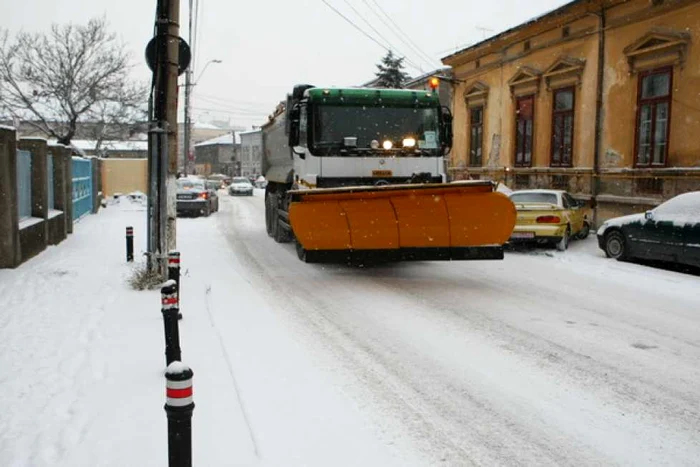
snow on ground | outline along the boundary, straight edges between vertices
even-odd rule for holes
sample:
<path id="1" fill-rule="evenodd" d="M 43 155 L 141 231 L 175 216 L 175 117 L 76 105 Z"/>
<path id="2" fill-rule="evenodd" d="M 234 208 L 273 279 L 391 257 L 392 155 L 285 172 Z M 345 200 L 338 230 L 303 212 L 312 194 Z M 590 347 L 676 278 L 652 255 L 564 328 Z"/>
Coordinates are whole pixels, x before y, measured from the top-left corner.
<path id="1" fill-rule="evenodd" d="M 610 465 L 693 465 L 700 456 L 700 402 L 699 277 L 606 259 L 593 239 L 572 243 L 569 252 L 539 250 L 508 252 L 505 261 L 435 263 L 421 262 L 361 268 L 338 265 L 306 265 L 297 260 L 293 245 L 277 245 L 264 233 L 262 189 L 253 198 L 221 196 L 221 211 L 208 218 L 183 219 L 178 222 L 178 248 L 182 253 L 182 319 L 180 326 L 183 361 L 194 370 L 194 465 Z M 0 391 L 8 403 L 0 419 L 0 466 L 167 465 L 163 331 L 158 292 L 131 292 L 124 283 L 132 268 L 124 262 L 124 227 L 134 225 L 138 258 L 145 245 L 145 214 L 142 200 L 123 199 L 80 221 L 70 239 L 13 270 L 0 270 L 0 369 Z"/>

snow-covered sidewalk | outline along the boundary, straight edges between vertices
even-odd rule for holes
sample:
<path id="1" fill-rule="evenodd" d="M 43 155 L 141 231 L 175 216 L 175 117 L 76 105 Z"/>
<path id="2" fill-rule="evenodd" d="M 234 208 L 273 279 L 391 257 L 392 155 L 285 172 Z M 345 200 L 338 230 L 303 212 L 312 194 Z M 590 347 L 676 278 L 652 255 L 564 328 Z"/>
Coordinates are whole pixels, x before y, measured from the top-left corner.
<path id="1" fill-rule="evenodd" d="M 127 225 L 134 226 L 137 262 L 145 246 L 145 207 L 125 200 L 81 221 L 67 241 L 48 250 L 15 270 L 0 270 L 0 369 L 0 391 L 6 404 L 0 419 L 0 466 L 155 466 L 167 464 L 163 330 L 159 291 L 138 292 L 128 289 L 127 280 L 133 267 L 125 262 L 124 232 Z M 194 370 L 193 446 L 195 465 L 404 465 L 417 463 L 411 449 L 399 442 L 384 440 L 354 401 L 323 366 L 323 357 L 308 358 L 309 350 L 276 319 L 263 294 L 237 272 L 238 263 L 217 227 L 215 214 L 210 218 L 184 220 L 178 223 L 178 240 L 183 262 L 181 341 L 183 359 Z"/>

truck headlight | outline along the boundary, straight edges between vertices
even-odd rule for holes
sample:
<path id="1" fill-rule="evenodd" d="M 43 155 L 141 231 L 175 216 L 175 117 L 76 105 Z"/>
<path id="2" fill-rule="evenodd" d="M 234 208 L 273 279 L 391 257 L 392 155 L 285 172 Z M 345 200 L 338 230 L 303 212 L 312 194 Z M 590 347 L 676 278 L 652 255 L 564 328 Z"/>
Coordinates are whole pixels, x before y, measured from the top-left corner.
<path id="1" fill-rule="evenodd" d="M 410 148 L 415 147 L 416 143 L 416 142 L 415 138 L 407 137 L 409 138 L 404 138 L 402 144 L 403 142 L 403 147 L 408 148 Z"/>

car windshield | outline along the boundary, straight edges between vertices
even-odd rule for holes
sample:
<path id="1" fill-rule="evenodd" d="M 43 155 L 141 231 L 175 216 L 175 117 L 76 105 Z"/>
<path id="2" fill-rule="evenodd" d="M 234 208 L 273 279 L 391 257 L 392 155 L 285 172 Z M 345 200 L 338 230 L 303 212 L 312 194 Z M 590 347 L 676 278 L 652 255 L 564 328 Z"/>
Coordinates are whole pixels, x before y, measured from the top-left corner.
<path id="1" fill-rule="evenodd" d="M 237 184 L 244 184 L 251 185 L 251 184 L 250 180 L 244 177 L 234 177 L 232 181 L 232 183 Z"/>
<path id="2" fill-rule="evenodd" d="M 318 148 L 335 148 L 344 146 L 345 138 L 352 138 L 357 148 L 366 149 L 370 148 L 374 140 L 379 148 L 388 141 L 394 148 L 402 148 L 405 138 L 414 141 L 412 147 L 424 149 L 436 154 L 439 146 L 438 131 L 438 113 L 436 109 L 430 108 L 413 108 L 354 106 L 337 106 L 323 105 L 317 107 L 313 135 L 314 146 Z"/>
<path id="3" fill-rule="evenodd" d="M 510 196 L 511 200 L 515 203 L 540 203 L 557 204 L 557 195 L 553 193 L 528 192 L 526 193 L 515 193 Z"/>
<path id="4" fill-rule="evenodd" d="M 196 189 L 200 190 L 205 189 L 204 183 L 202 181 L 187 179 L 179 179 L 177 182 L 178 189 L 185 190 Z"/>

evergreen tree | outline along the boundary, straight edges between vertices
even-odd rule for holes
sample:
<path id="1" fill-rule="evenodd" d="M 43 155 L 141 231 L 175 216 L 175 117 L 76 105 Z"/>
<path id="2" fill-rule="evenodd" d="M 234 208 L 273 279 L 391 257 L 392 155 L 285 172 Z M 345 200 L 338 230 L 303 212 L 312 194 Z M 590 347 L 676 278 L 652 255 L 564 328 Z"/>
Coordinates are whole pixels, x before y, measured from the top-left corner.
<path id="1" fill-rule="evenodd" d="M 403 84 L 410 76 L 403 71 L 404 66 L 403 63 L 404 58 L 399 58 L 394 56 L 392 51 L 389 51 L 382 59 L 381 63 L 377 65 L 378 70 L 376 74 L 378 80 L 376 86 L 380 88 L 390 88 L 399 89 L 403 87 Z"/>

